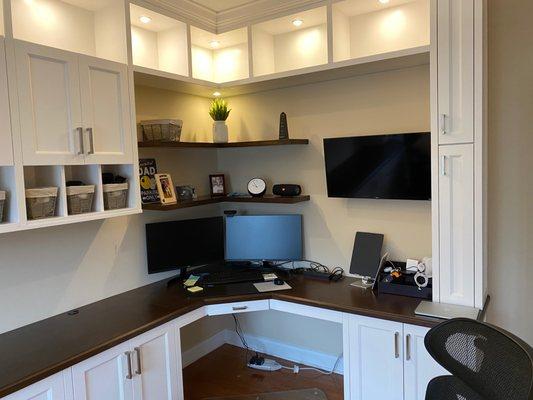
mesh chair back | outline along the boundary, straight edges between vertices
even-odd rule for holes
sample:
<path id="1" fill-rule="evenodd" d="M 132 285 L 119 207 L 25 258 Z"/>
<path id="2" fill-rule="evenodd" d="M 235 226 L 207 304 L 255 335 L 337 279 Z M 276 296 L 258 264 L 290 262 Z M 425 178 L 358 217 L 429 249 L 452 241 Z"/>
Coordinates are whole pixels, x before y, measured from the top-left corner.
<path id="1" fill-rule="evenodd" d="M 431 329 L 425 337 L 425 346 L 434 359 L 456 377 L 461 380 L 487 400 L 532 400 L 533 370 L 533 349 L 517 337 L 501 329 L 485 323 L 463 318 L 448 320 Z"/>

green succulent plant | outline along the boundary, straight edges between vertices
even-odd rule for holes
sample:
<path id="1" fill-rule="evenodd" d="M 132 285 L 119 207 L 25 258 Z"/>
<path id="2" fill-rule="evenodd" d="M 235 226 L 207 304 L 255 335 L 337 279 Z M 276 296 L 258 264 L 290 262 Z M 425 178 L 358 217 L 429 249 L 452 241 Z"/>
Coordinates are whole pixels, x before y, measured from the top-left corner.
<path id="1" fill-rule="evenodd" d="M 209 115 L 211 116 L 214 121 L 225 121 L 228 117 L 230 113 L 231 109 L 228 109 L 228 105 L 226 101 L 222 99 L 214 99 L 211 104 L 209 111 Z"/>

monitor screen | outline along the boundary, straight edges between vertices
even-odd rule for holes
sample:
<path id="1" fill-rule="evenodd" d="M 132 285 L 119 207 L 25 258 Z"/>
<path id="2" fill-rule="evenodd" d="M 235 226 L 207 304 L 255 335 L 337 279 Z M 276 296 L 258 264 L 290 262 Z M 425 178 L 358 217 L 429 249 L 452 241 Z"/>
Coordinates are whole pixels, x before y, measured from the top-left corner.
<path id="1" fill-rule="evenodd" d="M 222 217 L 207 218 L 148 224 L 146 226 L 146 235 L 148 266 L 149 274 L 160 272 L 224 261 L 224 221 Z"/>
<path id="2" fill-rule="evenodd" d="M 249 260 L 254 261 L 285 261 L 302 259 L 302 215 L 290 215 L 235 216 L 226 218 L 226 245 L 225 252 L 226 260 L 231 261 Z"/>
<path id="3" fill-rule="evenodd" d="M 431 172 L 430 133 L 411 133 L 405 134 L 381 135 L 324 139 L 324 148 L 328 197 L 349 198 L 431 200 Z"/>

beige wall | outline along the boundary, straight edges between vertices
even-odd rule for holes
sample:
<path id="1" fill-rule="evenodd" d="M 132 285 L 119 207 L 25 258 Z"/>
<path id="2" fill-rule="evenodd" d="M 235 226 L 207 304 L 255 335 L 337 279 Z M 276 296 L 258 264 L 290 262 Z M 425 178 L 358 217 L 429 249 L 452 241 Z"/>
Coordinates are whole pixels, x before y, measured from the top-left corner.
<path id="1" fill-rule="evenodd" d="M 530 21 L 533 14 L 533 2 L 529 0 L 489 0 L 489 155 L 488 192 L 489 289 L 492 299 L 488 314 L 489 321 L 512 331 L 533 345 L 533 177 L 533 81 L 533 26 Z"/>

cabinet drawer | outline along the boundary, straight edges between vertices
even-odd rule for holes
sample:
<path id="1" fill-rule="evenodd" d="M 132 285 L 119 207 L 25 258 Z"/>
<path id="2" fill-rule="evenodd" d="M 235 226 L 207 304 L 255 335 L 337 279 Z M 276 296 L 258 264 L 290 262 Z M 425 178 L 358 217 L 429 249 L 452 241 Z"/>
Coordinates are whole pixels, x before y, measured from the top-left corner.
<path id="1" fill-rule="evenodd" d="M 206 306 L 207 314 L 209 316 L 240 313 L 256 311 L 269 310 L 269 300 L 258 300 L 256 301 L 235 302 L 231 303 L 219 304 L 210 305 Z"/>

